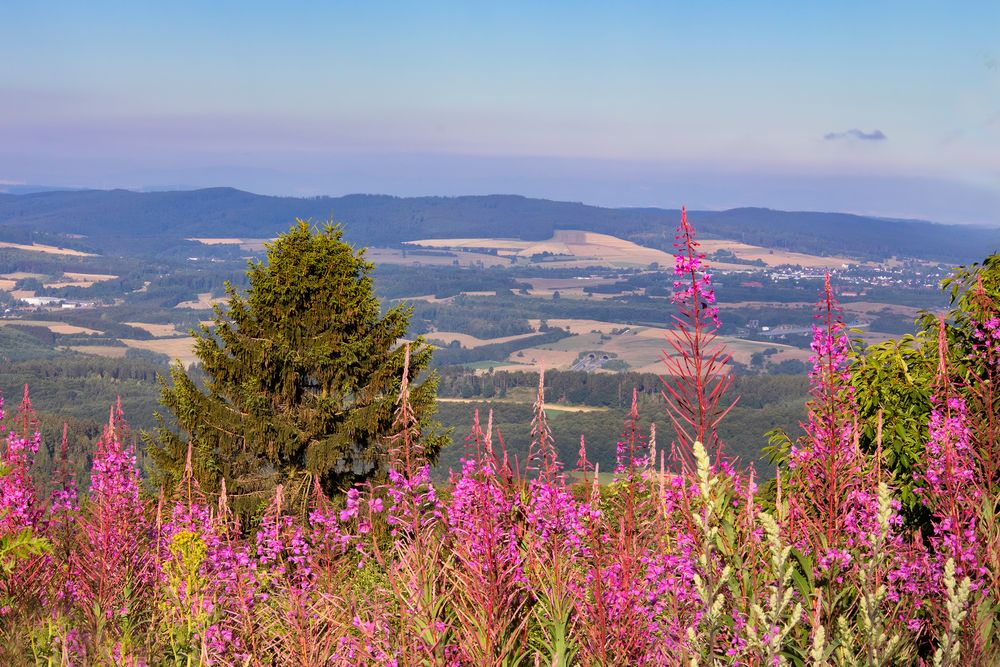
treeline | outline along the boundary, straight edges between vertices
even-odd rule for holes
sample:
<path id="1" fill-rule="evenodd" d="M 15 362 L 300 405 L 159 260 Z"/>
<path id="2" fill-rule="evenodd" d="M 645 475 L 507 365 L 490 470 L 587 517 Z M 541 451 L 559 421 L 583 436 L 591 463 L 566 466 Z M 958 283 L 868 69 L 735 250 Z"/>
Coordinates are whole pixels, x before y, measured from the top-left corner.
<path id="1" fill-rule="evenodd" d="M 136 430 L 152 428 L 155 424 L 152 413 L 158 409 L 159 387 L 156 374 L 165 370 L 163 366 L 142 358 L 110 359 L 57 350 L 25 332 L 3 325 L 0 329 L 0 390 L 8 415 L 12 415 L 20 402 L 25 384 L 29 385 L 32 404 L 39 414 L 43 437 L 43 445 L 33 470 L 36 479 L 44 486 L 51 477 L 53 459 L 61 440 L 63 424 L 67 424 L 71 463 L 74 471 L 82 476 L 89 468 L 89 457 L 101 427 L 107 420 L 109 409 L 120 399 L 131 424 Z"/>
<path id="2" fill-rule="evenodd" d="M 659 446 L 669 448 L 673 433 L 660 396 L 661 380 L 655 374 L 591 374 L 570 371 L 546 372 L 546 396 L 551 405 L 562 403 L 594 406 L 594 411 L 561 411 L 553 408 L 548 414 L 561 460 L 570 463 L 576 461 L 581 436 L 585 437 L 589 459 L 600 464 L 602 470 L 611 471 L 615 466 L 616 448 L 631 400 L 633 386 L 638 391 L 642 427 L 645 433 L 655 421 Z M 539 381 L 536 373 L 499 371 L 492 374 L 477 375 L 442 368 L 438 394 L 442 397 L 461 398 L 463 402 L 439 401 L 436 418 L 447 428 L 451 428 L 453 444 L 442 452 L 437 471 L 438 478 L 445 478 L 449 469 L 457 469 L 464 450 L 463 440 L 470 428 L 474 411 L 478 409 L 483 423 L 492 409 L 494 423 L 508 450 L 523 460 L 531 439 L 531 394 Z M 802 433 L 800 423 L 804 420 L 807 383 L 805 376 L 757 376 L 735 378 L 730 394 L 738 403 L 721 424 L 719 433 L 727 452 L 756 469 L 759 480 L 773 477 L 774 471 L 761 451 L 768 443 L 768 432 L 779 428 L 795 439 Z M 514 393 L 520 402 L 511 402 Z"/>
<path id="3" fill-rule="evenodd" d="M 384 264 L 377 267 L 374 273 L 376 293 L 383 299 L 393 299 L 416 296 L 432 295 L 436 298 L 447 298 L 465 292 L 520 289 L 521 285 L 508 270 L 500 268 L 484 269 L 447 266 L 437 266 L 433 267 Z"/>
<path id="4" fill-rule="evenodd" d="M 497 338 L 530 333 L 533 329 L 523 311 L 507 299 L 460 296 L 452 303 L 432 303 L 424 301 L 414 301 L 407 303 L 412 309 L 410 330 L 414 333 L 426 333 L 436 330 L 462 333 L 483 339 Z M 495 307 L 490 307 L 492 301 L 496 301 Z"/>
<path id="5" fill-rule="evenodd" d="M 627 372 L 621 373 L 590 373 L 579 371 L 550 370 L 545 373 L 546 396 L 550 402 L 603 407 L 629 408 L 633 388 L 642 396 L 659 396 L 663 386 L 660 374 Z M 446 398 L 506 398 L 511 390 L 534 390 L 538 385 L 539 373 L 526 371 L 496 371 L 485 373 L 473 373 L 463 368 L 439 368 L 438 396 Z M 777 402 L 792 400 L 805 400 L 807 385 L 805 374 L 794 375 L 740 376 L 735 378 L 730 391 L 733 396 L 738 396 L 742 406 L 757 408 Z"/>

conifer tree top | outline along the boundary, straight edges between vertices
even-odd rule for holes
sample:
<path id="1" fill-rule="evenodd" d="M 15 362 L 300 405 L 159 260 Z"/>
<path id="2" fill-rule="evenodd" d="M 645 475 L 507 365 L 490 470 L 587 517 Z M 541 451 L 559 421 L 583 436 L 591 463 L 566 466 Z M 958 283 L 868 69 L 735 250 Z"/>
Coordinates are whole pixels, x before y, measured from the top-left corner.
<path id="1" fill-rule="evenodd" d="M 188 439 L 193 443 L 195 476 L 205 490 L 216 490 L 223 477 L 237 509 L 258 505 L 281 483 L 293 498 L 299 489 L 305 495 L 317 479 L 329 494 L 381 472 L 404 366 L 404 350 L 397 344 L 406 334 L 410 311 L 399 304 L 382 314 L 373 290 L 372 264 L 342 239 L 342 227 L 330 223 L 319 229 L 300 219 L 290 230 L 266 246 L 266 258 L 248 263 L 248 286 L 243 294 L 227 283 L 227 304 L 215 307 L 214 322 L 195 333 L 195 351 L 207 377 L 205 389 L 199 388 L 179 364 L 172 369 L 173 386 L 163 385 L 162 402 L 170 411 L 184 435 L 171 432 L 162 422 L 152 452 L 167 481 L 177 481 L 184 465 Z M 411 385 L 411 401 L 418 419 L 426 421 L 433 408 L 436 378 Z M 430 361 L 430 349 L 419 337 L 411 346 L 409 375 L 416 378 Z M 427 423 L 429 452 L 433 455 L 441 443 Z"/>

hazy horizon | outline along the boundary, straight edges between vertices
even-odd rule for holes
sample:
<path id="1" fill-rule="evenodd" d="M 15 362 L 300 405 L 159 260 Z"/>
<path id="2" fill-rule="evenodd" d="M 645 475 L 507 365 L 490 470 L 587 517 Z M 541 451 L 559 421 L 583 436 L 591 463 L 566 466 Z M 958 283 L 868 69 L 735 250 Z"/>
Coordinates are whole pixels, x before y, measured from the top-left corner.
<path id="1" fill-rule="evenodd" d="M 789 210 L 832 210 L 882 216 L 1000 225 L 1000 5 L 985 2 L 946 7 L 931 2 L 843 3 L 833 6 L 733 4 L 720 8 L 675 3 L 503 5 L 429 3 L 337 7 L 310 3 L 277 9 L 261 3 L 177 3 L 163 7 L 43 2 L 7 7 L 0 22 L 0 58 L 16 65 L 0 71 L 0 183 L 127 189 L 228 186 L 265 194 L 308 196 L 369 192 L 402 196 L 507 193 L 607 206 L 723 209 L 747 205 Z"/>

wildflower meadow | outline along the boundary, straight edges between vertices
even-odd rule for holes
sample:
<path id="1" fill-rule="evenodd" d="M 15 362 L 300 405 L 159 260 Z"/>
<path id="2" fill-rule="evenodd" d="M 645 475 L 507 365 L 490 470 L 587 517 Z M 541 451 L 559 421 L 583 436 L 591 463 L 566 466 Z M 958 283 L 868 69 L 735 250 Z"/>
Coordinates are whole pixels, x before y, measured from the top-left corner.
<path id="1" fill-rule="evenodd" d="M 992 390 L 1000 365 L 1000 320 L 981 280 L 966 285 L 967 317 L 941 319 L 923 337 L 936 350 L 917 452 L 905 467 L 887 439 L 895 424 L 854 377 L 860 353 L 842 322 L 829 279 L 817 307 L 805 437 L 773 440 L 774 480 L 760 481 L 746 463 L 730 459 L 716 429 L 738 397 L 731 395 L 727 354 L 716 338 L 719 316 L 712 279 L 685 214 L 677 233 L 674 292 L 675 332 L 664 342 L 663 405 L 670 432 L 640 431 L 636 403 L 621 428 L 614 471 L 591 465 L 584 438 L 576 462 L 559 461 L 545 414 L 544 373 L 539 384 L 527 460 L 514 458 L 488 414 L 472 414 L 461 467 L 445 482 L 433 482 L 404 376 L 396 404 L 395 435 L 384 443 L 387 475 L 327 498 L 317 484 L 306 507 L 285 501 L 282 487 L 252 522 L 236 518 L 224 484 L 219 494 L 202 492 L 189 469 L 174 490 L 147 489 L 136 463 L 134 440 L 119 406 L 114 407 L 93 459 L 89 490 L 78 492 L 65 466 L 45 498 L 31 478 L 31 462 L 41 442 L 27 390 L 19 408 L 7 412 L 0 503 L 0 663 L 51 665 L 391 665 L 395 666 L 734 665 L 1000 665 L 1000 521 L 998 511 L 1000 432 Z"/>

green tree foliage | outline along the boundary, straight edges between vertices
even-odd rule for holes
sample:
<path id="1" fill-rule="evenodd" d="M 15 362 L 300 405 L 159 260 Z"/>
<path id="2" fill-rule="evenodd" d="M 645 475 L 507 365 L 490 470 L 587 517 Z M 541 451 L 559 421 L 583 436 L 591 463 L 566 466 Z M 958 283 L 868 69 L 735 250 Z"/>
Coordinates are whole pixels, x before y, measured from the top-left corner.
<path id="1" fill-rule="evenodd" d="M 920 500 L 914 493 L 914 473 L 922 471 L 933 392 L 938 381 L 940 316 L 926 311 L 917 321 L 918 333 L 858 349 L 852 367 L 859 411 L 860 441 L 863 449 L 873 452 L 880 447 L 891 482 L 900 489 L 900 496 L 910 519 L 919 521 L 924 518 Z M 999 403 L 991 394 L 997 370 L 986 356 L 977 352 L 975 334 L 979 325 L 997 316 L 997 305 L 1000 301 L 1000 254 L 994 254 L 980 264 L 960 267 L 941 284 L 950 299 L 950 308 L 943 314 L 946 351 L 945 363 L 949 379 L 969 404 L 973 430 L 981 429 L 987 437 L 994 432 Z M 980 457 L 995 457 L 997 447 L 990 443 Z M 984 470 L 996 473 L 997 461 L 984 461 Z M 992 479 L 995 488 L 1000 480 Z M 992 443 L 991 437 L 982 441 Z"/>
<path id="2" fill-rule="evenodd" d="M 172 386 L 164 381 L 161 400 L 182 432 L 174 433 L 163 417 L 154 434 L 144 434 L 163 483 L 177 482 L 184 468 L 189 440 L 193 447 L 193 472 L 205 492 L 217 492 L 224 479 L 233 508 L 245 514 L 254 510 L 283 483 L 286 498 L 304 498 L 316 480 L 328 494 L 382 473 L 387 436 L 391 433 L 394 410 L 403 372 L 404 350 L 397 342 L 405 335 L 410 311 L 399 305 L 381 315 L 369 274 L 374 267 L 342 240 L 342 228 L 331 224 L 317 230 L 301 220 L 267 247 L 266 262 L 250 261 L 245 296 L 227 283 L 228 306 L 215 308 L 214 326 L 203 325 L 194 346 L 206 379 L 204 391 L 179 364 L 171 368 Z M 434 456 L 444 441 L 429 418 L 434 408 L 436 376 L 411 384 L 411 403 L 420 421 L 428 452 Z M 409 376 L 416 378 L 430 361 L 431 349 L 419 337 L 411 346 Z"/>

